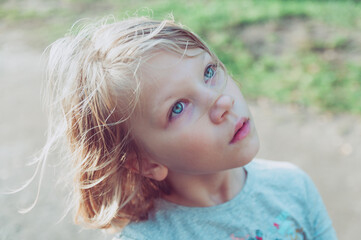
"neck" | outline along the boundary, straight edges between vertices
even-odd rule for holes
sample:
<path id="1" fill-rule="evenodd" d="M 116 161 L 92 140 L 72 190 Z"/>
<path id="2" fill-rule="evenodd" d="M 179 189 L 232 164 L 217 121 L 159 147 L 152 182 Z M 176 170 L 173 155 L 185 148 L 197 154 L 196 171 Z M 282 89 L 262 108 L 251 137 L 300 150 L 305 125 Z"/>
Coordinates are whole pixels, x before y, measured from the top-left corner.
<path id="1" fill-rule="evenodd" d="M 201 175 L 186 175 L 179 173 L 170 172 L 167 179 L 172 187 L 172 194 L 163 196 L 163 198 L 179 205 L 205 207 L 214 206 L 228 201 L 235 197 L 242 189 L 244 185 L 246 177 L 245 169 L 241 168 L 237 168 L 213 174 Z"/>

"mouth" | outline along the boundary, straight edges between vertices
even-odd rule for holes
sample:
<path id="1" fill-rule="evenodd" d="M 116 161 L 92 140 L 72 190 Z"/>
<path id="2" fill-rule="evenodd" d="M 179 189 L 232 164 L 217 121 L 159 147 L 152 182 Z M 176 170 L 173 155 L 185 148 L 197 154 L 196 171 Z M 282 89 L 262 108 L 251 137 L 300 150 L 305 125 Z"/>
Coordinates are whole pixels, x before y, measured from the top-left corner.
<path id="1" fill-rule="evenodd" d="M 230 144 L 232 144 L 240 141 L 247 137 L 250 131 L 250 125 L 249 118 L 242 118 L 236 125 L 234 134 L 232 139 L 230 142 Z"/>

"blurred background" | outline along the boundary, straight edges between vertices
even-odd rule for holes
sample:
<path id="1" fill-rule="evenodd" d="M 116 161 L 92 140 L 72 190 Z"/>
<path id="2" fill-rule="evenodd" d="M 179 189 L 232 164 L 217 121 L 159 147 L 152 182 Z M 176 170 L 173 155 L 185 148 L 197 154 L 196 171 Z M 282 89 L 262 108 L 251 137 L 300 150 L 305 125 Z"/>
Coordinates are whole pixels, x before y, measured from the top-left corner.
<path id="1" fill-rule="evenodd" d="M 361 235 L 361 150 L 361 1 L 256 0 L 217 0 L 168 1 L 142 0 L 61 0 L 0 0 L 0 193 L 17 188 L 27 181 L 35 171 L 35 166 L 26 166 L 45 142 L 46 116 L 41 104 L 41 87 L 43 79 L 41 56 L 44 49 L 54 40 L 64 35 L 76 20 L 83 18 L 94 20 L 110 14 L 120 19 L 135 15 L 149 15 L 162 20 L 171 12 L 175 19 L 199 34 L 220 57 L 234 77 L 240 82 L 243 93 L 248 98 L 258 129 L 261 141 L 261 147 L 258 157 L 295 163 L 310 175 L 319 189 L 333 222 L 339 239 L 359 239 Z M 0 195 L 0 239 L 80 239 L 112 239 L 98 230 L 86 230 L 73 224 L 71 213 L 65 216 L 67 189 L 57 183 L 61 166 L 58 162 L 61 156 L 55 155 L 47 164 L 38 202 L 34 209 L 25 215 L 17 213 L 19 209 L 30 206 L 36 197 L 38 178 L 26 189 L 14 195 Z"/>

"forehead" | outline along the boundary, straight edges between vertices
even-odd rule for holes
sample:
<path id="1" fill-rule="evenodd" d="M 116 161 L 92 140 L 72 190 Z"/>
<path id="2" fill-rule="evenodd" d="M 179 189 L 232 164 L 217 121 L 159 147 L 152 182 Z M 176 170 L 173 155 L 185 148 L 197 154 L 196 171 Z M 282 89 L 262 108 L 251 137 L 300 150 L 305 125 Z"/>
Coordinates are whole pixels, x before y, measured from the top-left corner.
<path id="1" fill-rule="evenodd" d="M 144 96 L 148 90 L 153 88 L 166 87 L 167 85 L 176 83 L 182 81 L 187 75 L 191 74 L 192 70 L 196 70 L 198 66 L 193 63 L 202 63 L 208 54 L 203 50 L 198 48 L 196 49 L 190 49 L 186 51 L 182 54 L 172 52 L 164 51 L 158 51 L 154 53 L 152 57 L 142 64 L 140 68 L 140 78 L 142 89 L 146 92 L 142 92 Z"/>
<path id="2" fill-rule="evenodd" d="M 199 47 L 195 49 L 190 49 L 186 50 L 182 53 L 175 52 L 171 51 L 161 50 L 153 52 L 151 57 L 141 65 L 140 69 L 141 73 L 152 74 L 158 74 L 167 73 L 173 71 L 175 71 L 177 67 L 180 63 L 184 63 L 187 59 L 192 58 L 203 57 L 208 53 Z"/>

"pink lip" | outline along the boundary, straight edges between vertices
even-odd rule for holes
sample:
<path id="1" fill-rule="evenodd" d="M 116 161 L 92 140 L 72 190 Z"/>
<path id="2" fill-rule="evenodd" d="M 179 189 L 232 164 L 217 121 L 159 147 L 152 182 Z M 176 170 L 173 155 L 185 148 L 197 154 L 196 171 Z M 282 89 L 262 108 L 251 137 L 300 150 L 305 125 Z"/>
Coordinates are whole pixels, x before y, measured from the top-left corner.
<path id="1" fill-rule="evenodd" d="M 248 135 L 250 131 L 250 127 L 249 118 L 242 118 L 236 125 L 234 135 L 230 143 L 232 144 L 242 140 L 243 139 Z"/>

